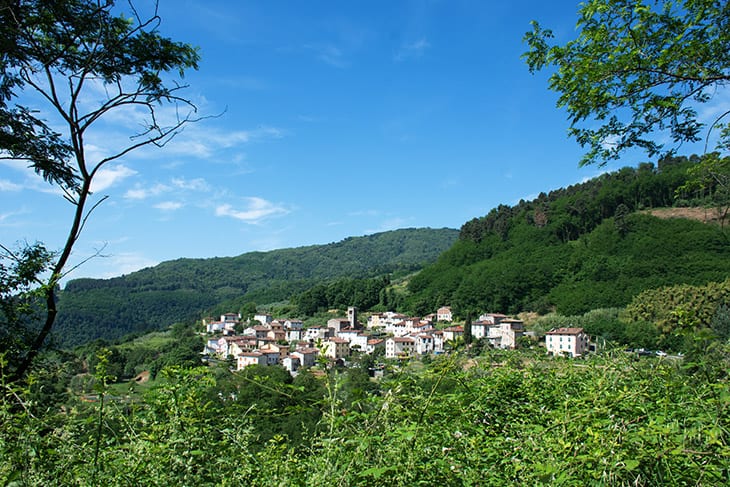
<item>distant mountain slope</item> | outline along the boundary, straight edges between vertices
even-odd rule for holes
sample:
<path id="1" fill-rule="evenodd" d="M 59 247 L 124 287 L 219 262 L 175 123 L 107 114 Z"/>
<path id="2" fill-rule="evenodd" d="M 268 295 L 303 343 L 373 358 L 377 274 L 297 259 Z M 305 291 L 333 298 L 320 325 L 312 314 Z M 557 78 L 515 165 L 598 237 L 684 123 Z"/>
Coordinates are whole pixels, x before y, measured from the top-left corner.
<path id="1" fill-rule="evenodd" d="M 344 277 L 361 278 L 396 272 L 413 272 L 432 262 L 458 238 L 458 230 L 421 228 L 396 230 L 360 237 L 351 237 L 336 243 L 262 252 L 253 252 L 234 257 L 203 259 L 181 259 L 170 261 L 123 276 L 110 279 L 80 279 L 70 281 L 60 295 L 58 321 L 53 334 L 62 345 L 75 345 L 97 338 L 114 339 L 128 334 L 163 328 L 177 321 L 199 318 L 202 313 L 225 301 L 251 301 L 262 304 L 288 299 L 293 294 L 320 282 Z"/>
<path id="2" fill-rule="evenodd" d="M 418 314 L 449 304 L 462 316 L 486 311 L 512 313 L 523 311 L 546 312 L 553 309 L 567 315 L 579 314 L 596 308 L 625 306 L 642 290 L 676 284 L 704 284 L 710 281 L 722 281 L 730 276 L 730 235 L 715 222 L 703 223 L 693 219 L 670 217 L 696 215 L 697 211 L 669 209 L 658 212 L 664 219 L 647 214 L 647 210 L 671 206 L 679 189 L 687 181 L 687 170 L 693 163 L 691 159 L 679 158 L 665 161 L 658 169 L 646 164 L 605 174 L 584 183 L 542 194 L 534 201 L 522 201 L 514 206 L 502 205 L 483 217 L 473 219 L 462 226 L 459 241 L 432 265 L 427 267 L 409 282 L 408 310 Z M 681 195 L 686 203 L 694 200 L 694 195 Z M 707 199 L 693 203 L 713 203 Z"/>

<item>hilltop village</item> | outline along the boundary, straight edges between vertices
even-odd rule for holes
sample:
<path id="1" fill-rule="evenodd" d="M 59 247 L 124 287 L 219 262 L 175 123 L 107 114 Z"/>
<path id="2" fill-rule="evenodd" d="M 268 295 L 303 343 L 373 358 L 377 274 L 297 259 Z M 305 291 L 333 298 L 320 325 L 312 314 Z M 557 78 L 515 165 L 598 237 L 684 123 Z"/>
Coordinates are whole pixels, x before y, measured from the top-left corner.
<path id="1" fill-rule="evenodd" d="M 344 365 L 353 353 L 375 354 L 382 355 L 387 359 L 406 359 L 419 356 L 444 354 L 456 343 L 464 340 L 465 330 L 463 325 L 454 325 L 451 307 L 441 307 L 435 313 L 422 317 L 411 317 L 393 312 L 376 313 L 369 315 L 364 326 L 358 319 L 358 309 L 350 306 L 345 317 L 328 319 L 326 326 L 305 326 L 300 319 L 274 319 L 268 314 L 257 314 L 251 319 L 241 322 L 241 316 L 234 313 L 223 314 L 219 319 L 208 318 L 202 321 L 208 338 L 202 354 L 206 358 L 234 359 L 236 371 L 251 365 L 281 365 L 294 376 L 301 367 L 311 367 L 319 363 L 335 363 Z M 519 346 L 520 338 L 526 335 L 523 321 L 496 313 L 485 313 L 471 323 L 471 339 L 484 340 L 493 348 L 514 349 Z M 589 338 L 582 328 L 557 328 L 546 333 L 545 344 L 548 353 L 577 357 L 587 353 L 589 346 Z"/>

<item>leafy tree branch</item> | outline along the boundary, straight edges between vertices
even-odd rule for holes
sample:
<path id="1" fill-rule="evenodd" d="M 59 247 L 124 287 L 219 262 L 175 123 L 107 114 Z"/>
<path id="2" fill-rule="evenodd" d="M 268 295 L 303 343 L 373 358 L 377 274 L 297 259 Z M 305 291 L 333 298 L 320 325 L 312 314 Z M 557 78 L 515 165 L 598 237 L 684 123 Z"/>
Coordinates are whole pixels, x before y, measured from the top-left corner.
<path id="1" fill-rule="evenodd" d="M 55 293 L 59 279 L 63 276 L 73 249 L 90 215 L 108 196 L 94 201 L 92 191 L 94 179 L 103 167 L 145 146 L 163 147 L 189 123 L 198 121 L 197 108 L 183 93 L 187 86 L 176 81 L 189 69 L 197 69 L 199 56 L 196 48 L 160 35 L 158 28 L 161 22 L 156 1 L 146 16 L 130 2 L 131 17 L 120 13 L 114 0 L 19 1 L 0 4 L 0 35 L 4 38 L 0 60 L 0 120 L 7 122 L 0 131 L 0 158 L 27 161 L 33 170 L 51 184 L 61 188 L 65 199 L 75 207 L 63 248 L 56 254 L 42 283 L 46 317 L 42 326 L 26 352 L 20 356 L 14 378 L 23 377 L 51 330 L 57 314 Z M 131 111 L 141 117 L 142 127 L 130 134 L 129 143 L 109 148 L 109 154 L 93 159 L 87 152 L 87 139 L 92 129 L 103 130 L 102 124 L 115 114 Z M 21 104 L 27 91 L 39 96 L 43 102 L 31 108 Z M 166 109 L 174 109 L 172 117 L 165 122 Z M 50 121 L 37 117 L 38 112 L 55 118 Z M 102 100 L 94 104 L 90 95 Z"/>

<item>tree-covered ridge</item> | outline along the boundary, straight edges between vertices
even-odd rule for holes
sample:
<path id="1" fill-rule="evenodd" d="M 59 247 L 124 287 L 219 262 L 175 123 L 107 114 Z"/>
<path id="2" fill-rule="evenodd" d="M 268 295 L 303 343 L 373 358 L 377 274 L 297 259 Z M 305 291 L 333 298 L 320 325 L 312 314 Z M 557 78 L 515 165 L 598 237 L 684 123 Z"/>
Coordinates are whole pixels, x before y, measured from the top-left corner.
<path id="1" fill-rule="evenodd" d="M 198 318 L 204 313 L 226 302 L 229 307 L 225 311 L 251 301 L 261 304 L 282 301 L 317 284 L 341 278 L 369 278 L 386 274 L 412 272 L 433 261 L 457 239 L 458 230 L 421 228 L 396 230 L 360 237 L 351 237 L 336 243 L 262 252 L 253 252 L 234 257 L 206 259 L 180 259 L 111 279 L 79 279 L 70 281 L 60 295 L 59 318 L 56 335 L 61 344 L 71 345 L 97 338 L 114 339 L 127 334 L 164 328 L 175 322 Z"/>
<path id="2" fill-rule="evenodd" d="M 421 272 L 410 281 L 409 307 L 418 313 L 446 304 L 451 305 L 463 316 L 470 312 L 488 310 L 512 313 L 523 311 L 547 312 L 552 308 L 563 314 L 575 315 L 597 308 L 626 306 L 639 292 L 657 287 L 682 283 L 697 285 L 726 279 L 730 274 L 730 247 L 727 234 L 719 227 L 685 219 L 661 219 L 636 211 L 678 203 L 713 204 L 711 192 L 703 195 L 682 192 L 688 178 L 687 171 L 698 159 L 675 158 L 665 161 L 656 168 L 650 163 L 605 174 L 586 182 L 541 195 L 533 201 L 522 201 L 513 207 L 502 205 L 483 217 L 474 219 L 462 226 L 459 241 L 434 264 Z"/>

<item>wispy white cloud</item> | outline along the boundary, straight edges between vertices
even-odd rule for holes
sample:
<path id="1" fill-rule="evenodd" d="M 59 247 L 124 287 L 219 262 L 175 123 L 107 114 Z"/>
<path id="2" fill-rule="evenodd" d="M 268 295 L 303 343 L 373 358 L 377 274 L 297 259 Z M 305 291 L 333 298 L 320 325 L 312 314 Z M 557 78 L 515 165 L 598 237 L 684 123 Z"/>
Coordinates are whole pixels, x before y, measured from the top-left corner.
<path id="1" fill-rule="evenodd" d="M 310 43 L 303 46 L 305 49 L 315 53 L 317 59 L 331 66 L 339 68 L 345 68 L 349 66 L 349 63 L 345 57 L 345 53 L 342 49 L 330 43 Z"/>
<path id="2" fill-rule="evenodd" d="M 108 188 L 115 185 L 121 181 L 136 174 L 136 171 L 121 164 L 118 164 L 101 168 L 95 176 L 91 188 L 92 192 L 98 192 L 103 191 Z"/>
<path id="3" fill-rule="evenodd" d="M 124 197 L 128 199 L 138 200 L 142 200 L 168 192 L 172 190 L 170 186 L 158 183 L 152 186 L 146 187 L 139 184 L 135 185 L 135 187 L 126 191 Z"/>
<path id="4" fill-rule="evenodd" d="M 394 61 L 399 62 L 412 58 L 418 58 L 422 57 L 427 49 L 431 47 L 431 45 L 425 37 L 423 37 L 415 41 L 401 45 L 395 53 L 393 57 Z"/>
<path id="5" fill-rule="evenodd" d="M 216 216 L 229 217 L 251 224 L 256 224 L 266 218 L 285 214 L 289 213 L 289 210 L 282 206 L 278 205 L 259 197 L 250 197 L 246 198 L 247 204 L 244 209 L 237 209 L 229 204 L 223 204 L 218 206 L 215 211 Z"/>
<path id="6" fill-rule="evenodd" d="M 145 186 L 138 183 L 132 188 L 126 191 L 124 195 L 125 199 L 138 200 L 142 200 L 153 197 L 158 196 L 178 190 L 191 191 L 210 191 L 210 185 L 202 178 L 187 179 L 181 178 L 173 178 L 169 184 L 159 183 L 149 186 Z"/>
<path id="7" fill-rule="evenodd" d="M 24 187 L 20 185 L 4 179 L 0 179 L 0 191 L 7 192 L 14 192 L 21 191 Z"/>
<path id="8" fill-rule="evenodd" d="M 357 217 L 368 216 L 370 217 L 379 215 L 379 211 L 374 209 L 368 209 L 366 210 L 360 210 L 348 213 L 348 216 L 353 217 Z"/>
<path id="9" fill-rule="evenodd" d="M 225 119 L 225 113 L 221 114 L 222 110 L 209 106 L 205 98 L 197 97 L 194 102 L 199 111 L 190 114 L 191 119 L 201 118 L 201 121 L 186 124 L 172 137 L 167 140 L 163 151 L 155 145 L 143 146 L 125 155 L 125 160 L 139 160 L 164 159 L 167 165 L 174 157 L 209 159 L 214 157 L 221 151 L 262 140 L 283 138 L 285 130 L 265 124 L 246 130 L 232 130 L 216 122 Z M 118 153 L 144 138 L 130 140 L 130 137 L 143 132 L 150 123 L 150 113 L 145 107 L 134 106 L 108 112 L 95 128 L 87 134 L 86 148 L 90 161 L 98 161 Z M 184 106 L 180 107 L 170 104 L 156 107 L 154 120 L 161 127 L 174 127 L 193 107 Z M 103 86 L 98 83 L 90 88 L 82 105 L 91 109 L 108 96 Z M 204 119 L 207 115 L 222 115 L 211 119 Z"/>
<path id="10" fill-rule="evenodd" d="M 208 191 L 211 189 L 209 184 L 205 180 L 201 178 L 196 178 L 189 180 L 182 178 L 173 178 L 172 181 L 172 185 L 176 188 L 185 190 L 196 191 Z"/>
<path id="11" fill-rule="evenodd" d="M 0 191 L 9 192 L 15 192 L 25 190 L 37 191 L 47 193 L 61 193 L 58 188 L 48 183 L 29 166 L 27 161 L 19 160 L 8 160 L 0 162 L 0 166 L 10 168 L 19 176 L 13 181 L 6 179 L 0 180 Z"/>
<path id="12" fill-rule="evenodd" d="M 387 231 L 396 230 L 407 226 L 407 220 L 403 218 L 399 217 L 394 217 L 386 220 L 382 222 L 378 228 L 370 229 L 366 230 L 366 234 L 378 233 Z"/>
<path id="13" fill-rule="evenodd" d="M 164 157 L 168 158 L 177 156 L 192 157 L 203 159 L 209 159 L 214 157 L 221 151 L 239 148 L 243 145 L 270 139 L 281 139 L 286 135 L 286 131 L 280 128 L 266 125 L 262 125 L 253 129 L 230 131 L 224 129 L 208 127 L 204 122 L 187 126 L 183 136 L 178 136 L 164 148 Z"/>
<path id="14" fill-rule="evenodd" d="M 8 220 L 13 217 L 27 213 L 27 212 L 25 209 L 18 211 L 13 211 L 2 213 L 0 213 L 0 225 L 4 225 L 8 224 Z"/>
<path id="15" fill-rule="evenodd" d="M 174 211 L 180 209 L 185 205 L 183 203 L 174 201 L 165 201 L 154 205 L 154 208 L 165 211 Z"/>

